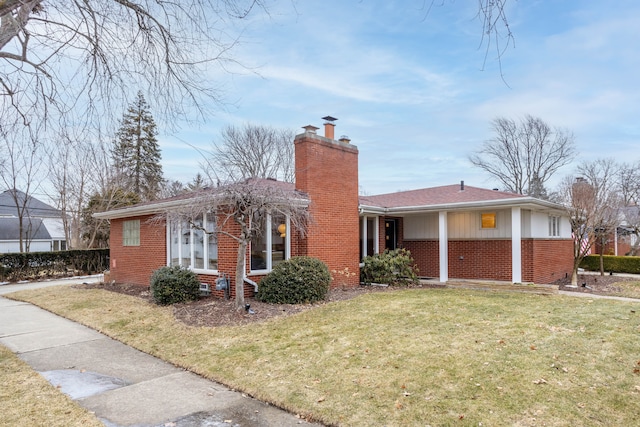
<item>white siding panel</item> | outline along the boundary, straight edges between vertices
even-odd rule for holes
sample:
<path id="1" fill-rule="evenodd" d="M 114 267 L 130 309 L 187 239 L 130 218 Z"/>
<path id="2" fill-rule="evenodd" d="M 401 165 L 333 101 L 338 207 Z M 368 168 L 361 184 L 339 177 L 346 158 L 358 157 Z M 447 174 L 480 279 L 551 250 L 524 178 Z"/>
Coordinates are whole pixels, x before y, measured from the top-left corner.
<path id="1" fill-rule="evenodd" d="M 507 238 L 511 236 L 511 210 L 484 210 L 482 211 L 460 212 L 453 212 L 449 214 L 448 223 L 448 229 L 449 239 L 467 239 L 484 238 L 488 239 L 497 238 Z M 496 228 L 492 229 L 481 229 L 481 213 L 496 213 Z"/>
<path id="2" fill-rule="evenodd" d="M 521 212 L 522 223 L 521 232 L 521 238 L 532 238 L 532 211 L 523 209 Z"/>
<path id="3" fill-rule="evenodd" d="M 413 239 L 438 239 L 438 213 L 428 213 L 430 214 L 418 215 L 411 215 L 404 217 L 403 223 L 404 231 L 404 239 L 410 240 Z"/>
<path id="4" fill-rule="evenodd" d="M 569 217 L 563 216 L 560 220 L 560 236 L 558 237 L 565 238 L 572 238 L 572 235 L 570 219 Z"/>
<path id="5" fill-rule="evenodd" d="M 549 214 L 544 212 L 532 212 L 531 221 L 531 227 L 532 231 L 531 238 L 549 238 Z"/>

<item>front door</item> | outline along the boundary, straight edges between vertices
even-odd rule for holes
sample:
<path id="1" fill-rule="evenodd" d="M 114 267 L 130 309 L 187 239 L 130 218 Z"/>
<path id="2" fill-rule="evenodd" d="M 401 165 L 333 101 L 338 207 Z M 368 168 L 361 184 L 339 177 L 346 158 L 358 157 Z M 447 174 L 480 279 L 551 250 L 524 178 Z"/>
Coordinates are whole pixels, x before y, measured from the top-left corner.
<path id="1" fill-rule="evenodd" d="M 397 219 L 385 219 L 385 249 L 390 250 L 395 250 L 397 247 Z"/>

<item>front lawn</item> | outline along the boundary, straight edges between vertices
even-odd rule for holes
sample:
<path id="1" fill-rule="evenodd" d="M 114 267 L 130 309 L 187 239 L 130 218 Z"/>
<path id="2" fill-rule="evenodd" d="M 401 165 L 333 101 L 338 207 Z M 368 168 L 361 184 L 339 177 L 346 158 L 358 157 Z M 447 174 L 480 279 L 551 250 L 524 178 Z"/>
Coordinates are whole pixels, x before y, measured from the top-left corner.
<path id="1" fill-rule="evenodd" d="M 19 426 L 29 426 L 66 427 L 71 426 L 98 427 L 103 425 L 95 416 L 79 406 L 68 397 L 54 387 L 43 377 L 33 370 L 16 356 L 7 348 L 0 345 L 0 426 L 14 427 Z"/>
<path id="2" fill-rule="evenodd" d="M 567 426 L 634 425 L 640 412 L 640 303 L 567 297 L 456 290 L 415 289 L 367 294 L 350 300 L 331 303 L 287 317 L 243 326 L 210 328 L 188 326 L 175 319 L 172 307 L 157 307 L 134 297 L 96 289 L 79 289 L 53 287 L 11 295 L 94 328 L 139 349 L 314 420 L 337 425 Z"/>

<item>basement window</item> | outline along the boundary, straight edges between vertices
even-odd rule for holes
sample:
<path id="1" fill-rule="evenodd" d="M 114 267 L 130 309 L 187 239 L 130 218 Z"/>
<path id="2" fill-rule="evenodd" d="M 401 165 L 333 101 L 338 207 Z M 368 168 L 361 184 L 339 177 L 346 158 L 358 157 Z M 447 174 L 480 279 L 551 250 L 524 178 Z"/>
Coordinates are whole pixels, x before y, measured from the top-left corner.
<path id="1" fill-rule="evenodd" d="M 496 227 L 496 213 L 482 213 L 481 216 L 481 228 L 484 229 L 495 229 Z"/>

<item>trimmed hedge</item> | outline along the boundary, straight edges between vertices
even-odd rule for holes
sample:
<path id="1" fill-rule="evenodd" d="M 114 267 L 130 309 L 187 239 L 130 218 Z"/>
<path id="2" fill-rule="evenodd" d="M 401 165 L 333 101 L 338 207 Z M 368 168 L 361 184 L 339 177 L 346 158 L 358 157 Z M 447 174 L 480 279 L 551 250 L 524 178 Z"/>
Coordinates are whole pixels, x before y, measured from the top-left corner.
<path id="1" fill-rule="evenodd" d="M 330 287 L 331 277 L 328 267 L 318 259 L 310 257 L 301 256 L 291 258 L 276 265 L 274 269 L 261 280 L 256 298 L 260 301 L 269 303 L 290 304 L 311 303 L 324 300 Z"/>
<path id="2" fill-rule="evenodd" d="M 391 251 L 386 250 L 382 253 L 368 256 L 363 259 L 363 265 L 360 270 L 360 281 L 365 284 L 378 283 L 392 285 L 403 285 L 405 286 L 418 283 L 417 269 L 412 258 L 410 251 L 403 249 L 396 249 Z"/>
<path id="3" fill-rule="evenodd" d="M 177 266 L 171 267 L 165 266 L 154 271 L 151 278 L 150 285 L 151 293 L 155 302 L 160 305 L 167 305 L 199 299 L 200 293 L 200 283 L 196 275 L 193 271 Z"/>
<path id="4" fill-rule="evenodd" d="M 640 257 L 628 256 L 622 256 L 604 255 L 603 260 L 604 270 L 608 272 L 637 274 L 640 274 Z M 588 255 L 580 262 L 580 267 L 586 270 L 593 271 L 600 271 L 600 255 Z"/>
<path id="5" fill-rule="evenodd" d="M 14 281 L 80 274 L 93 274 L 105 271 L 109 268 L 109 249 L 91 249 L 89 250 L 75 250 L 48 252 L 39 252 L 17 253 L 0 254 L 0 281 Z"/>

